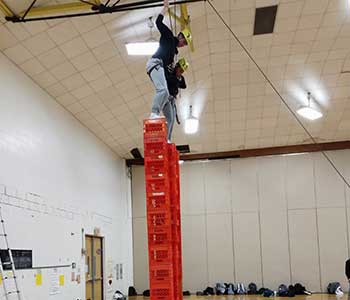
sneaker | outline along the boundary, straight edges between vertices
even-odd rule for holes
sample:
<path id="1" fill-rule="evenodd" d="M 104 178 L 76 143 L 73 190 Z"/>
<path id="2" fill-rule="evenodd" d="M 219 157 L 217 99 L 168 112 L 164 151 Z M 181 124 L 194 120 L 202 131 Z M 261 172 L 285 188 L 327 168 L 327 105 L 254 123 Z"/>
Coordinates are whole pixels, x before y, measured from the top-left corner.
<path id="1" fill-rule="evenodd" d="M 149 118 L 150 119 L 157 119 L 162 117 L 158 114 L 156 113 L 154 113 L 152 112 Z"/>
<path id="2" fill-rule="evenodd" d="M 344 294 L 340 286 L 336 289 L 335 294 L 338 296 L 343 296 Z"/>

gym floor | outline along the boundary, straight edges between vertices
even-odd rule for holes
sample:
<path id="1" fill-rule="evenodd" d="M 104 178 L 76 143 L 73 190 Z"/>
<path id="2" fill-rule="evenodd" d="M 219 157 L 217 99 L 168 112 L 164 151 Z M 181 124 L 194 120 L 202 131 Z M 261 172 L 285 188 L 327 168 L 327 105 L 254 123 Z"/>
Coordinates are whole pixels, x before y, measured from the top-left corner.
<path id="1" fill-rule="evenodd" d="M 228 300 L 232 299 L 237 300 L 256 300 L 267 299 L 261 296 L 252 295 L 248 295 L 220 296 L 197 296 L 193 295 L 191 296 L 186 296 L 182 299 L 187 300 L 193 299 L 198 300 L 209 300 L 213 299 L 218 300 Z M 297 296 L 293 298 L 288 298 L 288 299 L 307 300 L 331 300 L 335 299 L 340 300 L 340 299 L 345 300 L 350 300 L 350 297 L 346 294 L 342 297 L 337 297 L 336 295 L 322 294 L 313 294 L 315 295 L 307 296 L 308 295 L 302 296 Z M 136 297 L 129 297 L 129 299 L 137 300 L 150 299 L 142 296 L 138 296 Z M 285 297 L 271 297 L 275 300 L 287 299 L 286 298 Z"/>

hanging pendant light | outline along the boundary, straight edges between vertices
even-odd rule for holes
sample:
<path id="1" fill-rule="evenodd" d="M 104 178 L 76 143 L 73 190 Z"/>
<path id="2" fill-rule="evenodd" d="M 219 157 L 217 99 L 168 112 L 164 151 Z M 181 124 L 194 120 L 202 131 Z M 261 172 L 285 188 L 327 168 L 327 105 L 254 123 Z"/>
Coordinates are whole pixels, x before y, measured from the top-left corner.
<path id="1" fill-rule="evenodd" d="M 185 121 L 185 133 L 188 134 L 195 134 L 198 130 L 199 124 L 199 120 L 195 117 L 193 116 L 192 111 L 192 106 L 190 106 L 190 112 L 189 116 Z"/>
<path id="2" fill-rule="evenodd" d="M 311 107 L 311 94 L 312 93 L 308 92 L 308 104 L 309 105 L 300 107 L 297 111 L 298 114 L 307 119 L 311 120 L 315 120 L 320 118 L 324 115 L 318 109 Z"/>

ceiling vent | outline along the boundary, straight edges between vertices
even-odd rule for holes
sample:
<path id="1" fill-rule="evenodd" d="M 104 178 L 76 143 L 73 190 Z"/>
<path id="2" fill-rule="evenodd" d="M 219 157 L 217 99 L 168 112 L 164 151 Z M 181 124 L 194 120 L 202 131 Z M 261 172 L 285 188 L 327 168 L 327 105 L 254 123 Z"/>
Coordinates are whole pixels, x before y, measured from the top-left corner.
<path id="1" fill-rule="evenodd" d="M 278 6 L 276 5 L 274 6 L 265 7 L 257 8 L 256 11 L 255 18 L 254 31 L 254 35 L 268 34 L 273 33 L 275 24 L 277 10 Z"/>

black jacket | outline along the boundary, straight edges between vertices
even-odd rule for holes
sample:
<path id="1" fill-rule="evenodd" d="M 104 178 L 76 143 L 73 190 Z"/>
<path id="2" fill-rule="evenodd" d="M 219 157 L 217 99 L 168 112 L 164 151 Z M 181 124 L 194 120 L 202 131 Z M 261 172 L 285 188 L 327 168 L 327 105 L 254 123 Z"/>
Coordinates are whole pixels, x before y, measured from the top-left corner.
<path id="1" fill-rule="evenodd" d="M 345 267 L 345 273 L 348 279 L 350 279 L 350 260 L 349 258 L 346 262 Z"/>
<path id="2" fill-rule="evenodd" d="M 159 14 L 156 21 L 156 25 L 158 29 L 161 34 L 159 45 L 159 47 L 155 54 L 151 57 L 156 58 L 162 59 L 164 68 L 169 65 L 170 65 L 174 62 L 174 58 L 175 54 L 178 54 L 178 48 L 177 50 L 178 41 L 177 37 L 174 36 L 172 32 L 163 22 L 164 16 L 160 14 Z"/>
<path id="3" fill-rule="evenodd" d="M 176 76 L 175 71 L 169 71 L 169 69 L 167 68 L 165 68 L 165 73 L 168 89 L 170 95 L 176 98 L 179 92 L 179 89 L 186 89 L 187 86 L 186 85 L 185 78 L 182 76 L 179 78 Z"/>

